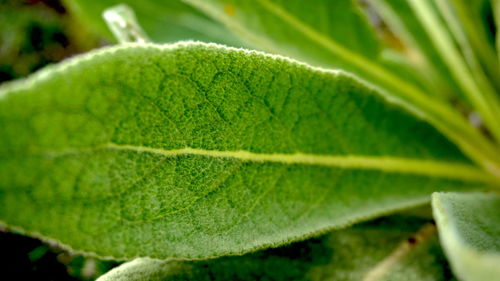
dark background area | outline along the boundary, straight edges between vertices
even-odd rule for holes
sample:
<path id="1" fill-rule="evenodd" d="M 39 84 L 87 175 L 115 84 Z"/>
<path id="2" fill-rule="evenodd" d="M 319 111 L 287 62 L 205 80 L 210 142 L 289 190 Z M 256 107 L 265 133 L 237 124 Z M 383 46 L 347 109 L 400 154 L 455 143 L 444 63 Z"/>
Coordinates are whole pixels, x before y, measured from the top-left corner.
<path id="1" fill-rule="evenodd" d="M 86 30 L 85 26 L 80 24 L 70 15 L 60 0 L 0 0 L 0 82 L 23 77 L 39 69 L 48 64 L 57 62 L 69 56 L 87 51 L 104 43 Z"/>

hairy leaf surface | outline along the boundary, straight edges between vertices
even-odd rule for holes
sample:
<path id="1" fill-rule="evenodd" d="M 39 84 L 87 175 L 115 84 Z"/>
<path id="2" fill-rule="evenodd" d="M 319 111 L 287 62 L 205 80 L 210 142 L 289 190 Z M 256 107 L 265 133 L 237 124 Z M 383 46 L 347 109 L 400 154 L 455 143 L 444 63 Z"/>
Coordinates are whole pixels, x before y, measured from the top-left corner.
<path id="1" fill-rule="evenodd" d="M 93 30 L 108 37 L 108 38 L 113 39 L 102 17 L 104 10 L 113 6 L 124 3 L 130 6 L 137 15 L 138 21 L 152 40 L 159 43 L 174 42 L 181 40 L 197 40 L 221 43 L 237 46 L 242 46 L 241 42 L 229 33 L 223 25 L 212 20 L 180 0 L 162 0 L 158 1 L 146 0 L 137 1 L 125 0 L 104 0 L 96 1 L 74 0 L 65 0 L 73 13 Z"/>
<path id="2" fill-rule="evenodd" d="M 236 257 L 225 257 L 213 260 L 188 262 L 154 260 L 143 258 L 124 264 L 101 277 L 98 281 L 136 281 L 147 280 L 151 281 L 190 280 L 265 280 L 273 281 L 286 280 L 328 280 L 361 281 L 391 280 L 398 281 L 451 280 L 451 275 L 438 241 L 435 226 L 425 220 L 408 217 L 395 216 L 359 225 L 343 230 L 339 230 L 323 236 L 277 249 L 273 249 Z"/>
<path id="3" fill-rule="evenodd" d="M 472 188 L 495 180 L 468 162 L 455 147 L 428 125 L 388 102 L 380 95 L 344 73 L 316 69 L 284 58 L 209 44 L 184 43 L 173 45 L 128 45 L 100 50 L 49 68 L 26 80 L 0 87 L 0 220 L 25 231 L 53 238 L 76 249 L 100 255 L 131 258 L 135 256 L 197 258 L 240 253 L 307 237 L 329 229 L 429 201 L 431 192 Z"/>
<path id="4" fill-rule="evenodd" d="M 461 280 L 469 281 L 494 280 L 500 280 L 500 215 L 499 211 L 500 203 L 500 195 L 493 193 L 435 193 L 432 202 L 434 215 L 437 223 L 441 242 L 443 246 L 454 271 Z"/>

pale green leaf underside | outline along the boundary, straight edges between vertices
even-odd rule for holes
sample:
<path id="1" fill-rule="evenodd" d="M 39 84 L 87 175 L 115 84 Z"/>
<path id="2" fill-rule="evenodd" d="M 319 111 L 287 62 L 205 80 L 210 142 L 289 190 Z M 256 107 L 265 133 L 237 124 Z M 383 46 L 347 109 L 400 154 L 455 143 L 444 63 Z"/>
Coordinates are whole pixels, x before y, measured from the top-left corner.
<path id="1" fill-rule="evenodd" d="M 173 45 L 128 45 L 96 51 L 42 71 L 31 79 L 0 87 L 0 220 L 13 227 L 55 239 L 77 250 L 121 258 L 130 258 L 135 256 L 197 258 L 241 253 L 306 237 L 336 227 L 428 201 L 431 192 L 474 188 L 494 180 L 465 160 L 458 150 L 431 127 L 385 101 L 376 93 L 345 74 L 316 69 L 282 58 L 209 44 L 182 43 Z"/>
<path id="2" fill-rule="evenodd" d="M 500 204 L 500 195 L 493 193 L 435 193 L 432 202 L 434 215 L 438 226 L 440 238 L 454 271 L 461 280 L 469 281 L 496 280 L 500 280 L 500 214 L 499 210 Z"/>
<path id="3" fill-rule="evenodd" d="M 131 281 L 218 280 L 267 280 L 271 281 L 290 280 L 317 281 L 323 280 L 364 281 L 427 281 L 438 281 L 451 280 L 450 273 L 438 241 L 434 226 L 425 220 L 408 217 L 398 217 L 394 216 L 343 230 L 338 230 L 321 237 L 279 248 L 236 257 L 225 257 L 208 261 L 183 262 L 154 260 L 143 258 L 124 264 L 101 277 L 98 281 Z"/>

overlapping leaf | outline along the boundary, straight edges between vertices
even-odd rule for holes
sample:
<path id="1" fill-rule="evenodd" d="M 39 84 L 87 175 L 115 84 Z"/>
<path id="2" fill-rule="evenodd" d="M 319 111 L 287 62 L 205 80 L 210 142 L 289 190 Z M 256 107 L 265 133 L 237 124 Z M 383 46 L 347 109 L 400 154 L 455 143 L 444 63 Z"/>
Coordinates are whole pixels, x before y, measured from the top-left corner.
<path id="1" fill-rule="evenodd" d="M 435 217 L 438 225 L 441 242 L 446 252 L 454 271 L 461 280 L 469 281 L 496 280 L 500 280 L 500 214 L 499 210 L 500 204 L 500 196 L 495 193 L 437 193 L 433 195 L 433 208 Z"/>
<path id="2" fill-rule="evenodd" d="M 191 280 L 267 280 L 271 281 L 286 280 L 338 280 L 351 281 L 404 280 L 411 281 L 434 280 L 452 280 L 452 276 L 439 245 L 434 225 L 425 220 L 408 217 L 394 216 L 330 233 L 321 237 L 279 248 L 236 257 L 227 257 L 206 261 L 165 261 L 146 259 L 138 259 L 123 265 L 101 277 L 98 281 L 137 281 L 146 280 L 150 281 Z"/>

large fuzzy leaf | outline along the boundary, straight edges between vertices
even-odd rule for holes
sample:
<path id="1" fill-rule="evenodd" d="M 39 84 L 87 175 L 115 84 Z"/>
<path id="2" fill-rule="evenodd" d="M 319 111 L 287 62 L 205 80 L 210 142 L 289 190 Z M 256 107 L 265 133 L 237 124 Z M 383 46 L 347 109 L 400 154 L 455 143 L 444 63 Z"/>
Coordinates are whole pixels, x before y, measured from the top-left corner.
<path id="1" fill-rule="evenodd" d="M 348 229 L 336 231 L 321 237 L 279 248 L 236 257 L 225 257 L 213 260 L 188 262 L 155 260 L 144 258 L 127 263 L 102 276 L 99 281 L 126 281 L 215 280 L 267 280 L 271 281 L 286 280 L 325 280 L 362 281 L 391 280 L 398 281 L 451 280 L 452 276 L 438 242 L 435 226 L 424 220 L 410 217 L 399 217 L 395 216 L 356 226 Z"/>
<path id="2" fill-rule="evenodd" d="M 45 70 L 26 80 L 3 86 L 0 91 L 0 220 L 27 232 L 53 238 L 75 249 L 110 256 L 131 258 L 136 256 L 198 258 L 241 253 L 267 246 L 277 245 L 399 209 L 427 202 L 431 192 L 477 187 L 496 180 L 468 162 L 455 147 L 429 126 L 384 100 L 383 96 L 343 73 L 317 69 L 285 59 L 264 54 L 197 43 L 183 43 L 175 45 L 128 45 L 96 51 Z"/>
<path id="3" fill-rule="evenodd" d="M 496 193 L 437 193 L 433 195 L 433 208 L 439 231 L 440 238 L 454 271 L 460 279 L 465 281 L 500 280 L 500 214 L 499 210 L 500 204 L 500 196 Z"/>

